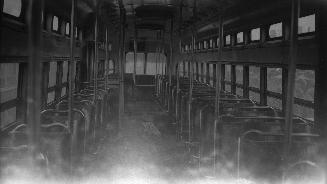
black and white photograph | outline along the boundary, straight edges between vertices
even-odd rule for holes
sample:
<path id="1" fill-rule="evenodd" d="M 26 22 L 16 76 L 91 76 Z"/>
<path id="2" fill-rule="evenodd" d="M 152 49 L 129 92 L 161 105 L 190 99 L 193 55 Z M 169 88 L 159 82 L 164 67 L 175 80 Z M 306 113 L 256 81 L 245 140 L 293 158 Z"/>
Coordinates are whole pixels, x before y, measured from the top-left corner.
<path id="1" fill-rule="evenodd" d="M 2 12 L 0 20 L 0 184 L 327 184 L 327 0 L 0 0 Z"/>

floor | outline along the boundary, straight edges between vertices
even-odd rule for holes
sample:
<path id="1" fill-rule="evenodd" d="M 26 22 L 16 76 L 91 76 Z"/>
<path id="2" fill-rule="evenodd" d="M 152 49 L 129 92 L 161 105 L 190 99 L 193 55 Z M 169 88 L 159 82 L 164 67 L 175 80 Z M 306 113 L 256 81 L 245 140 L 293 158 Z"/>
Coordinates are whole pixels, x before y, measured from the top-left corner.
<path id="1" fill-rule="evenodd" d="M 111 137 L 109 136 L 102 140 L 101 147 L 97 155 L 97 161 L 92 162 L 94 170 L 89 171 L 88 176 L 94 176 L 117 183 L 172 183 L 189 180 L 194 177 L 195 172 L 188 168 L 188 151 L 183 143 L 177 141 L 174 126 L 174 121 L 162 107 L 158 103 L 151 92 L 139 90 L 134 95 L 137 97 L 128 97 L 126 104 L 126 113 L 120 126 L 121 130 L 118 135 Z"/>

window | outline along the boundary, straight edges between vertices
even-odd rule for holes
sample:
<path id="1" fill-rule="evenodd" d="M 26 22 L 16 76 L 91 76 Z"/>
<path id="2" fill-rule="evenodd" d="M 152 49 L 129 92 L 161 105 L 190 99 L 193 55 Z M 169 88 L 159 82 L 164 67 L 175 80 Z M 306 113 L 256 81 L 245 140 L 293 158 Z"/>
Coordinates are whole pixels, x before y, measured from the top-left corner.
<path id="1" fill-rule="evenodd" d="M 67 91 L 67 88 L 65 87 L 63 87 L 61 91 L 61 97 L 65 96 Z"/>
<path id="2" fill-rule="evenodd" d="M 236 89 L 236 95 L 241 96 L 243 96 L 243 89 L 238 87 Z"/>
<path id="3" fill-rule="evenodd" d="M 220 40 L 218 36 L 216 40 L 216 48 L 218 48 L 220 44 Z"/>
<path id="4" fill-rule="evenodd" d="M 212 87 L 214 84 L 213 76 L 214 70 L 213 72 L 214 69 L 213 64 L 209 64 L 209 73 L 210 83 Z"/>
<path id="5" fill-rule="evenodd" d="M 17 17 L 19 17 L 21 13 L 22 5 L 22 1 L 20 0 L 4 0 L 3 5 L 3 11 L 2 9 L 3 13 L 4 13 Z"/>
<path id="6" fill-rule="evenodd" d="M 245 43 L 244 42 L 244 33 L 243 32 L 239 32 L 238 34 L 237 32 L 237 36 L 236 34 L 237 38 L 236 43 L 239 44 Z"/>
<path id="7" fill-rule="evenodd" d="M 260 28 L 254 28 L 256 29 L 252 29 L 251 32 L 251 41 L 260 41 L 260 39 L 261 35 L 260 37 L 261 32 Z"/>
<path id="8" fill-rule="evenodd" d="M 282 107 L 282 100 L 276 98 L 270 97 L 268 95 L 267 100 L 267 105 L 276 109 L 280 109 L 281 111 Z"/>
<path id="9" fill-rule="evenodd" d="M 315 32 L 315 14 L 313 14 L 311 15 L 299 18 L 298 23 L 298 33 L 301 34 Z"/>
<path id="10" fill-rule="evenodd" d="M 187 44 L 185 47 L 185 51 L 188 51 L 189 50 L 189 46 Z"/>
<path id="11" fill-rule="evenodd" d="M 52 87 L 56 85 L 56 77 L 57 67 L 57 63 L 55 62 L 50 62 L 50 67 L 49 76 L 49 80 L 48 87 Z"/>
<path id="12" fill-rule="evenodd" d="M 59 20 L 57 16 L 55 16 L 53 17 L 52 26 L 52 30 L 54 31 L 58 31 L 59 27 Z"/>
<path id="13" fill-rule="evenodd" d="M 302 106 L 295 104 L 294 105 L 294 114 L 297 116 L 302 117 L 306 119 L 311 120 L 313 121 L 314 119 L 314 109 Z"/>
<path id="14" fill-rule="evenodd" d="M 239 65 L 238 64 L 235 68 L 236 74 L 236 83 L 239 84 L 243 84 L 243 66 Z"/>
<path id="15" fill-rule="evenodd" d="M 69 61 L 65 61 L 64 63 L 63 61 L 63 70 L 62 83 L 63 83 L 67 82 L 68 74 L 69 67 L 68 62 Z"/>
<path id="16" fill-rule="evenodd" d="M 260 67 L 252 66 L 250 66 L 249 69 L 249 85 L 250 87 L 254 87 L 259 89 L 260 87 Z"/>
<path id="17" fill-rule="evenodd" d="M 19 64 L 15 63 L 4 63 L 0 64 L 0 104 L 3 103 L 11 101 L 17 99 L 18 78 L 19 74 Z M 10 107 L 7 109 L 2 109 L 2 111 L 0 114 L 0 122 L 1 128 L 2 128 L 15 121 L 16 121 L 16 107 L 14 106 L 15 107 Z"/>
<path id="18" fill-rule="evenodd" d="M 53 91 L 48 93 L 47 103 L 52 103 L 54 101 L 55 97 L 55 92 Z"/>
<path id="19" fill-rule="evenodd" d="M 309 101 L 313 102 L 314 101 L 314 97 L 315 79 L 315 71 L 313 70 L 303 70 L 297 69 L 296 72 L 295 91 L 295 97 Z"/>
<path id="20" fill-rule="evenodd" d="M 75 27 L 75 31 L 74 35 L 75 33 L 75 38 L 78 38 L 78 29 L 79 28 Z"/>
<path id="21" fill-rule="evenodd" d="M 204 49 L 208 49 L 208 42 L 206 40 L 202 43 L 204 43 Z"/>
<path id="22" fill-rule="evenodd" d="M 229 81 L 230 83 L 231 79 L 231 65 L 225 65 L 225 81 Z"/>
<path id="23" fill-rule="evenodd" d="M 150 75 L 154 75 L 155 67 L 154 63 L 153 61 L 155 60 L 150 60 L 148 59 L 147 64 L 147 74 Z M 109 72 L 107 73 L 112 74 L 114 73 L 114 64 L 113 60 L 109 60 Z M 148 57 L 149 59 L 149 54 L 148 52 Z"/>
<path id="24" fill-rule="evenodd" d="M 267 68 L 267 90 L 273 92 L 280 93 L 281 95 L 282 91 L 282 82 L 283 78 L 282 73 L 282 68 Z"/>
<path id="25" fill-rule="evenodd" d="M 231 85 L 226 83 L 225 86 L 225 91 L 230 92 L 231 92 Z"/>
<path id="26" fill-rule="evenodd" d="M 199 41 L 198 45 L 198 49 L 201 50 L 202 48 L 201 47 L 201 43 Z"/>
<path id="27" fill-rule="evenodd" d="M 16 121 L 16 107 L 15 107 L 8 109 L 3 111 L 3 112 L 0 113 L 0 118 L 1 128 L 3 128 L 7 126 L 7 125 Z"/>
<path id="28" fill-rule="evenodd" d="M 228 35 L 226 36 L 225 37 L 225 46 L 227 46 L 231 45 L 231 37 L 232 36 Z"/>
<path id="29" fill-rule="evenodd" d="M 269 30 L 269 38 L 279 38 L 283 36 L 283 29 L 282 22 L 281 22 L 279 23 L 278 23 L 270 25 Z"/>
<path id="30" fill-rule="evenodd" d="M 146 74 L 149 75 L 155 75 L 156 73 L 156 67 L 158 73 L 161 73 L 160 67 L 159 58 L 161 58 L 160 61 L 161 62 L 166 62 L 166 56 L 163 54 L 158 55 L 158 53 L 148 53 L 147 55 Z M 130 64 L 131 63 L 129 68 L 128 70 L 126 66 L 126 72 L 129 71 L 130 71 L 131 74 L 133 71 L 133 62 L 134 62 L 133 58 L 128 60 Z M 109 67 L 111 71 L 112 74 L 114 70 L 114 64 L 112 60 L 109 60 Z M 180 74 L 182 77 L 183 71 L 183 63 L 180 63 L 179 68 Z M 138 56 L 138 60 L 140 59 L 144 59 L 145 61 L 145 57 L 144 53 L 140 54 L 139 52 Z M 134 56 L 135 55 L 131 52 L 129 57 L 132 57 Z M 139 68 L 138 70 L 140 71 L 141 69 Z"/>
<path id="31" fill-rule="evenodd" d="M 184 71 L 183 68 L 183 63 L 179 63 L 179 76 L 182 77 L 183 77 L 184 72 L 183 74 Z"/>
<path id="32" fill-rule="evenodd" d="M 185 72 L 185 76 L 189 76 L 189 67 L 188 62 L 184 62 Z"/>
<path id="33" fill-rule="evenodd" d="M 68 35 L 70 34 L 70 23 L 68 21 L 66 24 L 65 30 L 65 34 Z"/>
<path id="34" fill-rule="evenodd" d="M 0 64 L 0 103 L 6 102 L 17 98 L 18 78 L 19 64 L 3 63 L 4 64 Z"/>
<path id="35" fill-rule="evenodd" d="M 254 101 L 256 102 L 260 102 L 260 94 L 256 92 L 250 91 L 249 92 L 249 98 Z"/>
<path id="36" fill-rule="evenodd" d="M 213 39 L 210 39 L 209 44 L 209 48 L 213 48 Z"/>
<path id="37" fill-rule="evenodd" d="M 231 65 L 225 65 L 225 90 L 229 92 L 231 92 L 231 83 L 230 85 L 231 79 Z"/>

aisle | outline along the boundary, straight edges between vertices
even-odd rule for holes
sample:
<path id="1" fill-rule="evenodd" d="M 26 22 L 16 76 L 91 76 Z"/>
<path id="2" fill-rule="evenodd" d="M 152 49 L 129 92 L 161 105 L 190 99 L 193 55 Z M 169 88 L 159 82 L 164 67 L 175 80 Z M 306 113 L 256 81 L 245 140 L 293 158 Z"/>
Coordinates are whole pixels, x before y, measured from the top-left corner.
<path id="1" fill-rule="evenodd" d="M 191 179 L 192 172 L 187 169 L 188 161 L 188 152 L 184 144 L 177 142 L 174 128 L 172 125 L 173 121 L 165 111 L 163 111 L 153 98 L 148 96 L 147 98 L 130 99 L 126 105 L 126 112 L 121 127 L 120 133 L 115 138 L 106 138 L 103 142 L 93 167 L 95 169 L 88 174 L 92 175 L 95 174 L 99 178 L 104 178 L 115 183 L 122 181 L 122 183 L 174 183 L 180 180 Z"/>

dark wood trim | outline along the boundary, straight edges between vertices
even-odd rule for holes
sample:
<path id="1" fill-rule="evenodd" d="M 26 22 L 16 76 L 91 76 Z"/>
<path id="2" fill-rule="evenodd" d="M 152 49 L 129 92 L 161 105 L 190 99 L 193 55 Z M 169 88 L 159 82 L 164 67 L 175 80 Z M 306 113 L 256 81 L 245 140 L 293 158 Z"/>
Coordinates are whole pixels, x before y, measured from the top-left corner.
<path id="1" fill-rule="evenodd" d="M 18 105 L 19 101 L 17 98 L 16 99 L 10 100 L 6 102 L 0 104 L 0 112 L 3 112 L 14 107 Z"/>

